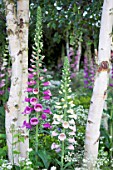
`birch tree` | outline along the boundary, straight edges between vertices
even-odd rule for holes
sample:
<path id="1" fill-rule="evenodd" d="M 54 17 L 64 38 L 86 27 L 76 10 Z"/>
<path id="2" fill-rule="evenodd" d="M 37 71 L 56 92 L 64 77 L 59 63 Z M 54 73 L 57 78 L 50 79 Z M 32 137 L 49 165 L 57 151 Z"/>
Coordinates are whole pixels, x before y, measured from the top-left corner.
<path id="1" fill-rule="evenodd" d="M 110 53 L 111 39 L 110 35 L 112 31 L 112 23 L 113 17 L 112 13 L 113 5 L 113 1 L 111 0 L 104 0 L 103 9 L 102 13 L 101 24 L 99 40 L 99 47 L 98 52 L 99 50 L 98 59 L 98 67 L 95 79 L 92 97 L 89 111 L 87 125 L 86 130 L 85 149 L 85 153 L 84 158 L 88 170 L 93 170 L 95 165 L 98 154 L 98 149 L 100 133 L 100 125 L 103 109 L 107 93 L 107 89 L 109 77 L 110 59 Z"/>
<path id="2" fill-rule="evenodd" d="M 9 52 L 11 57 L 12 63 L 12 68 L 11 85 L 9 97 L 8 101 L 5 107 L 6 112 L 5 125 L 8 150 L 8 154 L 9 160 L 13 163 L 19 164 L 18 163 L 18 155 L 12 156 L 14 155 L 13 151 L 15 150 L 20 152 L 20 156 L 25 158 L 27 157 L 27 153 L 26 153 L 29 146 L 29 144 L 28 135 L 26 131 L 21 129 L 23 121 L 27 119 L 28 119 L 28 117 L 21 114 L 25 106 L 23 104 L 25 96 L 25 91 L 27 82 L 28 58 L 28 33 L 29 13 L 29 0 L 17 0 L 16 4 L 14 0 L 4 0 L 5 7 L 6 13 L 6 20 L 7 32 L 9 43 Z M 24 143 L 21 143 L 21 146 L 18 142 L 16 143 L 18 139 L 14 137 L 15 133 L 17 133 L 17 131 L 20 126 L 20 131 L 22 136 L 23 135 L 25 139 Z M 15 145 L 14 144 L 15 141 Z"/>

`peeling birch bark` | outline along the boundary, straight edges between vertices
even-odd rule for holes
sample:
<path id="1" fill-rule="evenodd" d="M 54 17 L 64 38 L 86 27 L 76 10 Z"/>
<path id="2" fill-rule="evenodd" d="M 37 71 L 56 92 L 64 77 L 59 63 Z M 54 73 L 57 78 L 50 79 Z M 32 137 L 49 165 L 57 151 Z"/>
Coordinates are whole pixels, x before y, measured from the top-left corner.
<path id="1" fill-rule="evenodd" d="M 98 63 L 99 67 L 97 71 L 97 73 L 95 79 L 93 92 L 91 100 L 91 103 L 89 111 L 87 124 L 86 131 L 85 148 L 85 152 L 84 159 L 86 162 L 86 169 L 91 170 L 95 169 L 95 164 L 97 159 L 98 153 L 98 148 L 100 133 L 100 126 L 102 114 L 106 96 L 107 94 L 107 89 L 109 77 L 109 68 L 110 62 L 109 64 L 110 54 L 110 49 L 111 41 L 110 34 L 112 31 L 112 25 L 113 15 L 111 15 L 111 10 L 113 7 L 113 1 L 111 0 L 104 0 L 102 15 L 101 21 L 101 25 L 99 41 L 99 48 Z"/>
<path id="2" fill-rule="evenodd" d="M 21 89 L 21 95 L 20 104 L 21 102 L 20 114 L 18 116 L 18 126 L 21 127 L 25 119 L 28 123 L 28 115 L 25 115 L 21 114 L 24 110 L 27 103 L 24 102 L 26 96 L 28 95 L 25 92 L 26 88 L 27 90 L 28 73 L 28 34 L 29 16 L 29 0 L 18 0 L 17 3 L 17 13 L 19 29 L 19 37 L 21 50 L 22 60 L 22 73 L 21 82 L 22 80 Z M 27 152 L 26 154 L 28 147 L 29 149 L 29 137 L 28 139 L 29 134 L 25 127 L 23 130 L 22 128 L 23 134 L 22 134 L 24 138 L 24 143 L 21 142 L 19 146 L 20 154 L 20 156 L 26 158 L 27 156 Z"/>
<path id="3" fill-rule="evenodd" d="M 10 162 L 13 163 L 18 164 L 18 155 L 13 155 L 13 150 L 20 152 L 20 156 L 27 157 L 27 153 L 26 152 L 29 146 L 29 142 L 27 137 L 24 144 L 25 145 L 21 144 L 21 148 L 18 142 L 14 146 L 13 143 L 14 142 L 18 140 L 17 138 L 13 139 L 13 135 L 18 133 L 18 126 L 22 126 L 23 120 L 25 120 L 21 113 L 22 113 L 24 105 L 23 101 L 25 97 L 24 91 L 25 91 L 27 81 L 28 59 L 28 24 L 29 18 L 28 20 L 29 14 L 28 12 L 29 8 L 29 1 L 27 0 L 19 0 L 17 6 L 20 5 L 21 11 L 20 13 L 20 8 L 17 13 L 15 8 L 15 4 L 14 0 L 4 0 L 6 11 L 6 23 L 9 42 L 9 51 L 12 61 L 12 68 L 11 85 L 9 97 L 8 101 L 6 105 L 6 113 L 5 124 L 7 141 L 8 151 L 8 157 Z M 11 129 L 12 125 L 14 128 L 14 134 L 12 135 Z M 22 14 L 21 13 L 24 13 L 22 17 L 23 18 L 20 18 Z M 24 133 L 25 137 L 26 135 L 26 130 Z M 25 21 L 23 25 L 22 21 Z M 19 3 L 19 2 L 23 4 L 19 4 Z M 23 147 L 24 145 L 24 149 L 23 151 Z M 20 133 L 22 133 L 21 130 Z"/>

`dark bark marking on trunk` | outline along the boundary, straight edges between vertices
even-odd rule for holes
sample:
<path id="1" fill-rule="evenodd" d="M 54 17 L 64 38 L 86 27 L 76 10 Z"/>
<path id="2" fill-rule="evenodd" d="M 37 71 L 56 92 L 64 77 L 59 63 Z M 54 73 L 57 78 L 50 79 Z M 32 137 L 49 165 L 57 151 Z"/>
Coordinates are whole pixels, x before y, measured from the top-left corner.
<path id="1" fill-rule="evenodd" d="M 110 72 L 109 71 L 109 62 L 107 61 L 102 61 L 99 66 L 97 72 L 101 73 L 99 72 L 104 71 Z"/>
<path id="2" fill-rule="evenodd" d="M 100 135 L 99 136 L 96 141 L 95 141 L 93 145 L 94 145 L 99 141 Z"/>
<path id="3" fill-rule="evenodd" d="M 94 123 L 90 120 L 88 120 L 89 125 L 90 124 L 92 124 Z"/>

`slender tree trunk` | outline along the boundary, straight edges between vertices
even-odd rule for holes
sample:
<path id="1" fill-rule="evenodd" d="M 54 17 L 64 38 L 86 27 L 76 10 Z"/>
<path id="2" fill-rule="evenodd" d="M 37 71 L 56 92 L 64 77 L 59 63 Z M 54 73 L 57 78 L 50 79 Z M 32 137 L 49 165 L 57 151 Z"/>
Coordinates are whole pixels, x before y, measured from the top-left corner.
<path id="1" fill-rule="evenodd" d="M 100 125 L 103 109 L 107 92 L 108 81 L 109 77 L 109 68 L 110 62 L 109 64 L 110 54 L 110 49 L 111 41 L 110 34 L 112 31 L 112 23 L 113 15 L 111 15 L 111 10 L 113 7 L 113 1 L 111 0 L 104 0 L 102 15 L 101 24 L 100 34 L 99 41 L 99 46 L 98 65 L 97 73 L 95 79 L 93 92 L 91 100 L 91 104 L 90 106 L 87 124 L 86 130 L 85 149 L 85 153 L 84 158 L 86 161 L 86 168 L 89 170 L 93 170 L 95 165 L 98 154 L 98 148 L 100 133 Z"/>
<path id="2" fill-rule="evenodd" d="M 27 93 L 26 95 L 25 91 L 27 87 L 28 75 L 28 33 L 29 15 L 29 0 L 18 0 L 17 3 L 17 13 L 19 28 L 19 37 L 21 50 L 22 58 L 22 73 L 21 82 L 22 80 L 21 89 L 21 94 L 20 105 L 21 103 L 20 114 L 18 116 L 18 126 L 21 127 L 23 123 L 24 120 L 27 120 L 28 123 L 28 115 L 25 115 L 21 114 L 24 110 L 26 105 L 24 101 L 25 99 L 25 95 L 27 98 Z M 26 151 L 27 151 L 26 148 L 29 148 L 29 140 L 28 136 L 29 136 L 28 132 L 25 127 L 25 129 L 21 129 L 23 130 L 24 144 L 22 141 L 20 144 L 19 148 L 20 152 L 20 156 L 22 157 L 26 157 L 27 156 Z"/>
<path id="3" fill-rule="evenodd" d="M 78 50 L 77 51 L 78 59 L 76 67 L 76 71 L 79 72 L 80 62 L 82 49 L 81 42 L 79 40 L 78 45 Z"/>
<path id="4" fill-rule="evenodd" d="M 9 51 L 12 61 L 12 68 L 11 85 L 9 97 L 8 101 L 6 105 L 6 117 L 5 122 L 6 132 L 8 151 L 8 155 L 10 162 L 18 164 L 18 154 L 14 155 L 14 150 L 20 152 L 20 156 L 24 156 L 26 159 L 27 155 L 26 152 L 29 146 L 29 142 L 27 138 L 22 146 L 21 144 L 22 148 L 21 150 L 18 142 L 14 144 L 18 139 L 19 138 L 14 138 L 14 135 L 18 133 L 18 129 L 20 125 L 21 127 L 23 122 L 26 118 L 22 117 L 23 101 L 21 101 L 25 98 L 25 94 L 22 92 L 25 90 L 27 81 L 28 59 L 28 26 L 25 26 L 28 24 L 28 20 L 29 14 L 28 15 L 29 5 L 29 1 L 22 0 L 18 0 L 17 7 L 17 11 L 15 8 L 15 4 L 14 0 L 4 0 L 6 11 L 6 20 L 7 30 L 9 42 Z M 25 133 L 20 130 L 20 133 Z M 20 11 L 19 6 L 19 4 L 21 9 Z M 20 13 L 24 13 L 23 17 L 22 14 Z M 25 10 L 25 14 L 24 11 L 23 10 Z"/>

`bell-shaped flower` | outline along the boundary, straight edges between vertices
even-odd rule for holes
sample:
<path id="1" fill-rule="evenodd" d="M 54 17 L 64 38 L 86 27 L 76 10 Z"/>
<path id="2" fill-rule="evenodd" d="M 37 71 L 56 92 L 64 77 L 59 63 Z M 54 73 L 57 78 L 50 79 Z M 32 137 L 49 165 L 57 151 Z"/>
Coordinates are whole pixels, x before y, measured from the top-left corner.
<path id="1" fill-rule="evenodd" d="M 35 126 L 36 125 L 40 122 L 39 121 L 36 117 L 34 117 L 30 119 L 30 124 Z"/>
<path id="2" fill-rule="evenodd" d="M 38 94 L 39 92 L 38 88 L 36 88 L 34 89 L 33 87 L 33 94 Z"/>
<path id="3" fill-rule="evenodd" d="M 68 142 L 71 143 L 75 143 L 75 139 L 73 138 L 68 138 Z"/>
<path id="4" fill-rule="evenodd" d="M 33 88 L 28 88 L 24 91 L 27 92 L 33 92 Z"/>
<path id="5" fill-rule="evenodd" d="M 74 146 L 72 144 L 68 146 L 67 149 L 72 150 L 74 150 Z"/>
<path id="6" fill-rule="evenodd" d="M 32 86 L 36 84 L 36 81 L 34 80 L 32 80 L 26 83 L 30 86 Z"/>
<path id="7" fill-rule="evenodd" d="M 58 133 L 54 131 L 52 131 L 51 136 L 58 136 Z"/>
<path id="8" fill-rule="evenodd" d="M 51 91 L 49 90 L 45 90 L 43 93 L 43 94 L 48 96 L 52 96 Z"/>
<path id="9" fill-rule="evenodd" d="M 69 130 L 70 129 L 74 131 L 76 131 L 76 126 L 74 124 L 73 126 L 69 126 Z"/>
<path id="10" fill-rule="evenodd" d="M 69 123 L 66 121 L 64 121 L 62 125 L 63 127 L 67 129 L 69 127 Z"/>
<path id="11" fill-rule="evenodd" d="M 46 100 L 50 100 L 50 96 L 48 95 L 42 97 Z"/>
<path id="12" fill-rule="evenodd" d="M 30 104 L 34 106 L 35 106 L 38 100 L 36 97 L 31 97 L 30 100 Z"/>
<path id="13" fill-rule="evenodd" d="M 47 117 L 44 113 L 41 115 L 41 117 L 44 121 Z"/>
<path id="14" fill-rule="evenodd" d="M 25 102 L 30 102 L 30 98 L 25 97 Z"/>
<path id="15" fill-rule="evenodd" d="M 72 131 L 67 133 L 71 136 L 75 136 L 75 131 Z"/>
<path id="16" fill-rule="evenodd" d="M 59 148 L 61 146 L 55 143 L 52 143 L 51 148 L 52 150 L 55 149 Z"/>
<path id="17" fill-rule="evenodd" d="M 61 133 L 58 137 L 59 140 L 63 141 L 67 138 L 66 137 L 65 133 Z"/>
<path id="18" fill-rule="evenodd" d="M 48 114 L 52 114 L 52 113 L 49 108 L 45 108 L 47 109 L 43 110 L 43 112 Z"/>
<path id="19" fill-rule="evenodd" d="M 41 104 L 37 104 L 34 106 L 34 110 L 37 112 L 41 112 L 43 109 Z"/>
<path id="20" fill-rule="evenodd" d="M 47 123 L 43 124 L 43 127 L 46 128 L 51 128 L 53 127 L 49 124 L 51 123 Z"/>
<path id="21" fill-rule="evenodd" d="M 48 86 L 52 84 L 48 81 L 46 82 L 45 83 L 44 81 L 43 86 Z"/>
<path id="22" fill-rule="evenodd" d="M 26 106 L 25 110 L 24 110 L 23 114 L 30 114 L 32 112 L 32 108 L 30 106 Z"/>
<path id="23" fill-rule="evenodd" d="M 32 128 L 31 124 L 26 122 L 26 119 L 23 123 L 22 128 L 26 127 L 27 129 L 31 129 Z"/>

